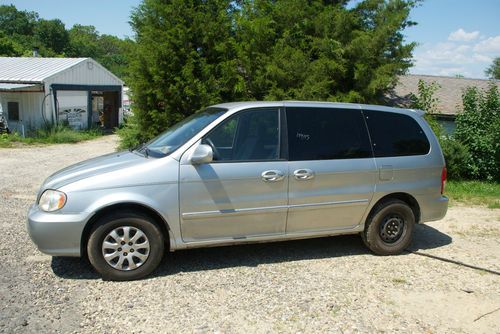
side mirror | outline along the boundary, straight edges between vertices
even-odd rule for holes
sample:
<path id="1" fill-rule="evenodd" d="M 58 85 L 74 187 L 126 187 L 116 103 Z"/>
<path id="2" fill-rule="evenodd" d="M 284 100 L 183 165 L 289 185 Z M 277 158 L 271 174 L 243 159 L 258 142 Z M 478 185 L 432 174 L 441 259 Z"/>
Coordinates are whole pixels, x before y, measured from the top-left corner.
<path id="1" fill-rule="evenodd" d="M 213 151 L 211 147 L 211 146 L 204 144 L 199 144 L 192 152 L 189 158 L 190 163 L 194 165 L 208 163 L 212 162 L 213 158 Z"/>

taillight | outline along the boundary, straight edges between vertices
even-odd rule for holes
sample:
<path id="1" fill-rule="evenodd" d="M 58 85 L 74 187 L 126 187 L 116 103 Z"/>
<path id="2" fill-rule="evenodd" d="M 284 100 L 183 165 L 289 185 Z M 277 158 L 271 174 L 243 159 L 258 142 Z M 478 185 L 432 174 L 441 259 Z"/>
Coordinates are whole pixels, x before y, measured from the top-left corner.
<path id="1" fill-rule="evenodd" d="M 443 194 L 445 189 L 445 187 L 447 176 L 447 171 L 446 167 L 443 167 L 441 177 L 441 194 Z"/>

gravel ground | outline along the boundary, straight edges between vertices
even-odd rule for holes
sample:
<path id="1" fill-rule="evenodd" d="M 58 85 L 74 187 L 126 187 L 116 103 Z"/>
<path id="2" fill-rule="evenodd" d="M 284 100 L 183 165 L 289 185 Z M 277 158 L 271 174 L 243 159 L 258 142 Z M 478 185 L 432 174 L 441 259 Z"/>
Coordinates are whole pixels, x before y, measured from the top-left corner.
<path id="1" fill-rule="evenodd" d="M 347 236 L 287 242 L 181 251 L 167 254 L 160 268 L 150 278 L 133 282 L 104 282 L 96 275 L 85 261 L 73 258 L 52 258 L 39 252 L 31 242 L 25 229 L 26 213 L 43 179 L 58 169 L 74 162 L 113 151 L 117 140 L 114 135 L 92 141 L 76 144 L 0 149 L 0 224 L 2 231 L 0 246 L 0 331 L 28 333 L 61 332 L 103 333 L 216 332 L 291 332 L 298 333 L 329 332 L 500 333 L 500 276 L 495 274 L 411 253 L 392 257 L 381 257 L 370 254 L 357 236 Z M 500 272 L 500 211 L 477 207 L 453 206 L 444 220 L 417 226 L 412 250 L 445 258 Z"/>

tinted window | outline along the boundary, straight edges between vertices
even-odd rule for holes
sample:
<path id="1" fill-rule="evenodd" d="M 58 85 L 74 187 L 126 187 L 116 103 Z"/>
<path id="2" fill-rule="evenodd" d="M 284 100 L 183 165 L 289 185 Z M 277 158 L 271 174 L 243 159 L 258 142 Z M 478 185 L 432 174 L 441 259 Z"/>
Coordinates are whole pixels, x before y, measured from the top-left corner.
<path id="1" fill-rule="evenodd" d="M 409 116 L 402 114 L 386 112 L 372 111 L 363 111 L 366 118 L 376 158 L 377 157 L 406 156 L 428 154 L 430 145 L 426 136 L 419 124 L 415 120 Z"/>
<path id="2" fill-rule="evenodd" d="M 339 159 L 365 158 L 371 156 L 371 150 L 366 129 L 361 111 L 357 110 L 331 109 L 323 108 L 286 108 L 288 132 L 289 160 L 316 160 Z"/>
<path id="3" fill-rule="evenodd" d="M 279 111 L 276 109 L 260 109 L 241 112 L 230 117 L 218 126 L 203 139 L 203 143 L 212 146 L 214 153 L 214 160 L 223 161 L 245 161 L 274 160 L 279 158 Z"/>
<path id="4" fill-rule="evenodd" d="M 12 121 L 19 121 L 19 103 L 17 102 L 8 102 L 7 106 L 8 112 L 8 119 Z"/>

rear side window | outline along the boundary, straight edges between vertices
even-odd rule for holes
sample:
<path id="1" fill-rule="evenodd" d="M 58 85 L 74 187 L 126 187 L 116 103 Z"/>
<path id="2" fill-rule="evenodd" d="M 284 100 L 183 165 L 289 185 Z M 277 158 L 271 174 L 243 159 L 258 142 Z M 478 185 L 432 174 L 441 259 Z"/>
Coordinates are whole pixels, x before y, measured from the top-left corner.
<path id="1" fill-rule="evenodd" d="M 363 112 L 365 116 L 369 130 L 374 150 L 375 157 L 414 156 L 412 155 L 424 155 L 428 153 L 430 148 L 429 142 L 424 132 L 418 123 L 411 117 L 403 114 L 365 110 Z"/>
<path id="2" fill-rule="evenodd" d="M 288 133 L 289 160 L 293 161 L 306 160 L 320 160 L 364 158 L 371 157 L 371 150 L 368 136 L 361 112 L 360 110 L 339 109 L 331 108 L 307 108 L 294 107 L 286 109 L 286 113 Z"/>

